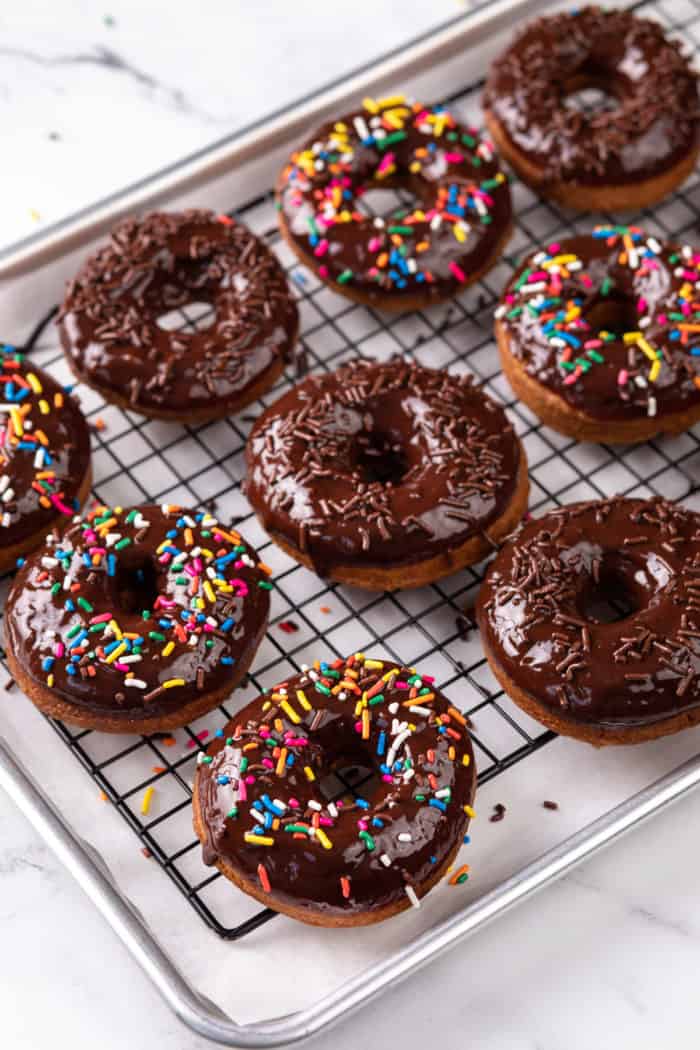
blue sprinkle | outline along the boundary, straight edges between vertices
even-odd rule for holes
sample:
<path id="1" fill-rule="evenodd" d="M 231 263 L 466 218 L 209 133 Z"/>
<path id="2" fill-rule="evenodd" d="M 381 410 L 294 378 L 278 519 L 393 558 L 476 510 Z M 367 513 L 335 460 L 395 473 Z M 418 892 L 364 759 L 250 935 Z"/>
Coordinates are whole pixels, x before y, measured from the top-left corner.
<path id="1" fill-rule="evenodd" d="M 441 812 L 446 812 L 447 808 L 446 804 L 440 800 L 434 798 L 429 800 L 429 806 L 440 809 Z"/>

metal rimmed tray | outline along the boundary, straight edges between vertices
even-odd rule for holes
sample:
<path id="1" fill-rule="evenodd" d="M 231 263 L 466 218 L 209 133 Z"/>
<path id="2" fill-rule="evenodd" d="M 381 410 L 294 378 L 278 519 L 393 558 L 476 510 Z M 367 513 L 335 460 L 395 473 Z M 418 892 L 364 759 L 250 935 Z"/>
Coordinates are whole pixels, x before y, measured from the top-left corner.
<path id="1" fill-rule="evenodd" d="M 482 875 L 464 902 L 457 889 L 436 889 L 419 915 L 411 914 L 359 937 L 340 940 L 334 932 L 300 930 L 279 917 L 260 930 L 241 895 L 202 869 L 188 827 L 188 781 L 203 729 L 199 724 L 180 734 L 171 754 L 153 740 L 109 738 L 46 722 L 14 692 L 3 694 L 5 743 L 0 741 L 0 781 L 76 878 L 181 1019 L 200 1034 L 233 1047 L 279 1046 L 306 1038 L 383 992 L 700 783 L 700 759 L 695 732 L 610 759 L 553 739 L 511 706 L 489 677 L 477 639 L 463 637 L 457 618 L 478 587 L 479 567 L 435 587 L 398 595 L 373 596 L 326 585 L 274 552 L 240 495 L 241 455 L 248 424 L 244 417 L 213 428 L 157 427 L 132 414 L 109 409 L 87 391 L 80 393 L 88 419 L 104 416 L 107 426 L 94 435 L 96 492 L 106 501 L 168 498 L 182 502 L 217 501 L 219 513 L 240 516 L 245 534 L 275 562 L 277 587 L 271 627 L 242 700 L 323 646 L 336 654 L 366 645 L 437 671 L 439 682 L 472 716 L 484 801 L 533 788 L 565 790 L 565 773 L 575 764 L 580 781 L 569 797 L 587 796 L 560 833 L 533 834 L 530 851 L 513 848 L 508 872 L 477 851 Z M 492 394 L 505 402 L 529 453 L 535 513 L 557 502 L 622 492 L 657 492 L 698 505 L 700 432 L 629 449 L 579 446 L 549 432 L 513 400 L 499 374 L 489 328 L 494 301 L 517 256 L 543 237 L 591 226 L 592 217 L 575 218 L 538 200 L 520 185 L 514 189 L 519 228 L 502 266 L 448 307 L 390 321 L 353 305 L 323 288 L 290 259 L 276 238 L 271 197 L 258 189 L 271 185 L 280 160 L 297 134 L 360 95 L 400 86 L 421 97 L 448 98 L 458 114 L 478 116 L 479 78 L 506 27 L 540 5 L 490 3 L 429 38 L 286 112 L 263 127 L 221 144 L 0 256 L 4 295 L 0 301 L 0 333 L 21 340 L 58 295 L 78 256 L 120 215 L 159 201 L 197 203 L 233 210 L 266 237 L 287 265 L 299 295 L 304 345 L 312 368 L 332 368 L 352 352 L 381 357 L 399 348 L 426 364 L 473 371 Z M 238 951 L 226 938 L 240 935 L 245 926 L 246 949 L 271 967 L 270 953 L 299 943 L 299 969 L 313 962 L 300 956 L 317 951 L 323 967 L 333 953 L 350 955 L 306 1005 L 292 1013 L 277 995 L 254 1021 L 242 1021 L 243 1003 L 210 979 L 213 968 L 230 967 L 225 979 L 236 987 Z M 687 236 L 699 219 L 700 184 L 695 177 L 674 197 L 639 220 L 660 236 Z M 155 905 L 137 891 L 142 877 L 123 850 L 134 830 L 155 861 L 147 876 L 171 907 L 176 901 L 188 942 L 168 935 Z M 643 7 L 677 26 L 700 27 L 700 0 Z M 50 325 L 42 333 L 32 354 L 59 377 L 67 374 Z M 67 753 L 77 758 L 95 781 L 88 802 L 64 789 L 63 780 L 90 784 Z M 93 814 L 98 785 L 128 824 Z M 149 783 L 156 786 L 156 810 L 147 817 L 138 810 L 142 792 Z M 615 791 L 592 799 L 601 772 L 615 783 Z M 518 829 L 498 824 L 501 847 L 516 842 Z M 191 943 L 198 954 L 196 967 L 186 951 Z M 488 825 L 473 836 L 486 842 Z M 279 633 L 291 619 L 297 631 Z"/>

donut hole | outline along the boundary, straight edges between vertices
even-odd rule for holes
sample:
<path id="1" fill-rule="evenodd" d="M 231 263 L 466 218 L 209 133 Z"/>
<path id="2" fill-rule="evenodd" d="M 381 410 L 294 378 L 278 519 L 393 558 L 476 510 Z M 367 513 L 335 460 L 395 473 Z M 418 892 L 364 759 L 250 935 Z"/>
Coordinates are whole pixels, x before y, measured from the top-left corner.
<path id="1" fill-rule="evenodd" d="M 605 554 L 601 562 L 598 572 L 587 577 L 585 584 L 579 596 L 578 612 L 590 622 L 598 624 L 607 624 L 619 622 L 628 618 L 638 611 L 642 602 L 640 588 L 635 582 L 632 568 L 617 556 Z"/>
<path id="2" fill-rule="evenodd" d="M 140 555 L 128 557 L 122 557 L 118 560 L 114 576 L 110 578 L 112 582 L 113 593 L 112 597 L 119 611 L 127 615 L 140 614 L 144 611 L 151 611 L 160 592 L 159 581 L 160 574 L 153 560 L 147 556 Z"/>
<path id="3" fill-rule="evenodd" d="M 358 435 L 355 440 L 355 463 L 367 483 L 376 483 L 398 485 L 410 467 L 402 442 L 396 436 L 377 430 L 372 430 Z"/>
<path id="4" fill-rule="evenodd" d="M 394 177 L 390 185 L 378 188 L 373 185 L 362 193 L 358 193 L 356 197 L 356 203 L 359 210 L 371 218 L 378 217 L 399 221 L 403 216 L 423 207 L 425 203 L 414 191 L 407 178 L 405 182 L 401 177 Z"/>
<path id="5" fill-rule="evenodd" d="M 168 332 L 184 331 L 190 333 L 207 330 L 214 324 L 216 317 L 216 311 L 210 302 L 196 301 L 186 302 L 159 315 L 156 319 L 156 325 L 162 330 Z"/>
<path id="6" fill-rule="evenodd" d="M 350 755 L 344 755 L 336 758 L 332 761 L 327 773 L 319 782 L 320 792 L 327 801 L 336 801 L 347 796 L 355 797 L 359 794 L 365 799 L 369 801 L 380 784 L 380 779 L 374 767 L 366 764 L 367 760 L 364 756 Z"/>
<path id="7" fill-rule="evenodd" d="M 638 315 L 635 302 L 630 298 L 622 295 L 613 294 L 605 298 L 598 300 L 585 310 L 585 319 L 595 333 L 605 331 L 619 337 L 628 332 L 636 331 L 638 327 Z"/>
<path id="8" fill-rule="evenodd" d="M 619 102 L 609 78 L 603 74 L 593 71 L 582 73 L 565 81 L 563 95 L 563 103 L 566 109 L 580 113 L 586 117 L 590 117 L 617 109 Z"/>

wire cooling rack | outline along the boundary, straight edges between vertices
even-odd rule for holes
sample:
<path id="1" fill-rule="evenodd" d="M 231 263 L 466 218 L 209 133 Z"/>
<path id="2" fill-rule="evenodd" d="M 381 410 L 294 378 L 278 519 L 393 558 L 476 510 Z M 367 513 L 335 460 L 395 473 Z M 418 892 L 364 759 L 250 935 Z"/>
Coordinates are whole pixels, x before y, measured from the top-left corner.
<path id="1" fill-rule="evenodd" d="M 207 718 L 175 733 L 139 738 L 80 731 L 50 719 L 61 739 L 137 835 L 143 852 L 163 869 L 209 927 L 225 939 L 239 939 L 276 915 L 269 909 L 259 910 L 215 871 L 205 868 L 191 824 L 191 785 L 198 751 L 208 744 L 210 733 L 251 697 L 299 669 L 301 663 L 367 649 L 427 670 L 470 719 L 481 784 L 499 774 L 554 739 L 505 697 L 491 675 L 469 615 L 484 568 L 479 565 L 422 589 L 378 595 L 339 585 L 329 585 L 279 551 L 259 525 L 241 491 L 246 437 L 261 407 L 274 401 L 303 371 L 331 370 L 355 355 L 383 360 L 399 352 L 426 366 L 472 372 L 492 397 L 503 403 L 524 444 L 530 465 L 530 510 L 538 513 L 558 504 L 616 494 L 663 496 L 692 503 L 700 487 L 700 429 L 630 447 L 578 444 L 542 426 L 526 407 L 516 402 L 501 374 L 491 326 L 494 307 L 519 258 L 543 242 L 586 230 L 601 219 L 615 221 L 616 215 L 574 217 L 555 205 L 540 201 L 527 187 L 514 182 L 513 193 L 517 227 L 503 260 L 480 282 L 449 303 L 396 319 L 353 304 L 329 289 L 296 262 L 277 232 L 273 195 L 266 193 L 231 214 L 261 234 L 285 266 L 299 303 L 302 324 L 299 359 L 264 400 L 237 417 L 194 428 L 152 421 L 106 404 L 90 389 L 78 387 L 81 403 L 93 429 L 94 494 L 102 502 L 125 505 L 150 501 L 209 507 L 224 521 L 233 520 L 275 571 L 271 624 L 244 686 Z M 653 210 L 625 218 L 661 238 L 700 240 L 700 181 L 695 174 L 680 191 Z M 696 49 L 700 36 L 700 0 L 674 0 L 672 6 L 637 4 L 639 13 L 650 12 Z M 72 381 L 50 319 L 39 326 L 32 339 L 32 356 L 62 382 Z M 478 125 L 481 81 L 468 85 L 445 100 L 459 120 Z M 205 327 L 212 312 L 195 304 L 160 320 L 165 327 Z M 410 201 L 402 192 L 368 193 L 363 205 L 374 213 L 387 214 Z"/>

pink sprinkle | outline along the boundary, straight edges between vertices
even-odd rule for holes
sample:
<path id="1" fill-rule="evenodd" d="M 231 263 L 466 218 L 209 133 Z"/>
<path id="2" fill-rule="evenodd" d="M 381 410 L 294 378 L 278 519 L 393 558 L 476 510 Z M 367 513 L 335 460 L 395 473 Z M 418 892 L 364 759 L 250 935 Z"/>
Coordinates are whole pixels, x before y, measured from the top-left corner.
<path id="1" fill-rule="evenodd" d="M 334 827 L 334 822 L 330 818 L 326 817 L 319 817 L 319 823 L 324 826 L 329 827 Z"/>
<path id="2" fill-rule="evenodd" d="M 396 681 L 395 683 L 395 687 L 399 689 L 408 689 L 409 687 L 407 682 L 400 681 Z"/>
<path id="3" fill-rule="evenodd" d="M 208 737 L 209 735 L 209 731 L 207 730 L 203 730 L 196 734 L 196 736 L 197 740 L 202 741 Z"/>
<path id="4" fill-rule="evenodd" d="M 355 724 L 355 731 L 359 733 L 362 733 L 362 727 L 363 729 L 362 722 L 358 720 Z"/>
<path id="5" fill-rule="evenodd" d="M 329 272 L 327 266 L 323 265 L 318 268 L 319 277 L 326 278 L 329 276 Z"/>
<path id="6" fill-rule="evenodd" d="M 664 325 L 668 324 L 667 323 L 667 316 L 664 314 L 658 314 L 657 316 L 657 320 L 659 324 Z"/>
<path id="7" fill-rule="evenodd" d="M 247 801 L 247 792 L 246 783 L 249 782 L 254 781 L 254 777 L 239 779 L 237 787 L 238 801 Z"/>
<path id="8" fill-rule="evenodd" d="M 266 758 L 262 758 L 262 764 L 271 769 L 274 768 L 274 763 L 269 758 L 265 757 Z"/>
<path id="9" fill-rule="evenodd" d="M 448 163 L 461 164 L 464 160 L 464 154 L 457 152 L 452 152 L 448 153 L 445 153 L 445 159 Z"/>
<path id="10" fill-rule="evenodd" d="M 172 555 L 168 552 L 164 552 L 158 559 L 162 564 L 168 564 L 171 559 Z"/>
<path id="11" fill-rule="evenodd" d="M 319 243 L 315 248 L 314 253 L 317 257 L 320 257 L 327 253 L 329 247 L 329 243 L 327 239 L 322 239 Z"/>
<path id="12" fill-rule="evenodd" d="M 466 282 L 466 276 L 464 272 L 458 264 L 452 259 L 449 264 L 449 268 L 453 275 L 462 283 Z"/>
<path id="13" fill-rule="evenodd" d="M 393 783 L 393 779 L 391 775 L 387 774 L 383 774 L 381 779 L 385 782 L 389 783 Z"/>
<path id="14" fill-rule="evenodd" d="M 289 806 L 293 808 L 299 808 L 300 804 L 299 800 L 294 797 L 290 797 L 288 801 Z"/>
<path id="15" fill-rule="evenodd" d="M 593 282 L 588 274 L 583 273 L 579 275 L 580 281 L 588 287 L 591 287 Z"/>
<path id="16" fill-rule="evenodd" d="M 623 386 L 627 383 L 628 379 L 628 371 L 623 369 L 619 371 L 617 381 L 619 386 Z"/>
<path id="17" fill-rule="evenodd" d="M 542 270 L 531 273 L 528 279 L 528 283 L 533 283 L 548 279 L 549 275 L 547 271 Z"/>
<path id="18" fill-rule="evenodd" d="M 120 671 L 125 673 L 130 670 L 130 666 L 119 661 L 114 661 L 114 667 Z"/>
<path id="19" fill-rule="evenodd" d="M 599 339 L 592 339 L 584 342 L 584 349 L 594 349 L 603 346 L 603 341 Z"/>
<path id="20" fill-rule="evenodd" d="M 554 255 L 558 254 L 560 251 L 560 244 L 557 242 L 553 242 L 549 247 L 549 252 Z"/>
<path id="21" fill-rule="evenodd" d="M 68 515 L 74 515 L 74 510 L 66 506 L 64 502 L 60 500 L 58 496 L 53 494 L 49 497 L 51 501 L 58 510 L 62 513 Z"/>
<path id="22" fill-rule="evenodd" d="M 63 642 L 57 642 L 55 649 L 55 655 L 58 659 L 62 658 L 65 652 L 65 647 Z"/>
<path id="23" fill-rule="evenodd" d="M 639 298 L 637 305 L 637 309 L 638 313 L 642 314 L 646 311 L 647 307 L 647 301 L 643 298 Z"/>
<path id="24" fill-rule="evenodd" d="M 382 245 L 382 240 L 378 237 L 372 237 L 369 242 L 368 246 L 370 251 L 374 252 L 379 251 Z"/>
<path id="25" fill-rule="evenodd" d="M 368 826 L 367 822 L 365 820 L 361 819 L 357 821 L 358 827 L 362 830 L 367 830 Z"/>
<path id="26" fill-rule="evenodd" d="M 106 612 L 106 613 L 95 616 L 91 618 L 89 622 L 91 625 L 99 623 L 106 622 L 112 619 L 112 612 Z"/>

